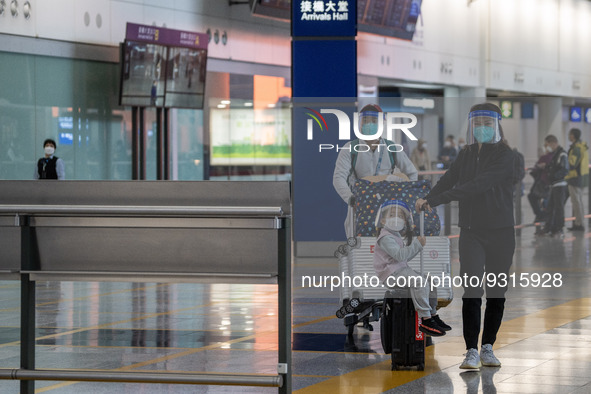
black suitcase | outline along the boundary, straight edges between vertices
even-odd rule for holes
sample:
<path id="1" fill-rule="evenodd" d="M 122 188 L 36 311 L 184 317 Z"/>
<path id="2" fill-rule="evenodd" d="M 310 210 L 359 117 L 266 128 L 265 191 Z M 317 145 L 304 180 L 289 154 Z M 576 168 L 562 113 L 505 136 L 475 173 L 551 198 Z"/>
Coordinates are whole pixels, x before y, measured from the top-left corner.
<path id="1" fill-rule="evenodd" d="M 423 371 L 425 364 L 425 334 L 419 330 L 419 319 L 410 296 L 410 290 L 407 288 L 390 290 L 386 292 L 383 307 L 381 322 L 381 338 L 383 347 L 386 354 L 391 354 L 392 364 L 392 370 L 397 370 L 401 367 L 412 367 L 416 366 L 419 371 Z"/>

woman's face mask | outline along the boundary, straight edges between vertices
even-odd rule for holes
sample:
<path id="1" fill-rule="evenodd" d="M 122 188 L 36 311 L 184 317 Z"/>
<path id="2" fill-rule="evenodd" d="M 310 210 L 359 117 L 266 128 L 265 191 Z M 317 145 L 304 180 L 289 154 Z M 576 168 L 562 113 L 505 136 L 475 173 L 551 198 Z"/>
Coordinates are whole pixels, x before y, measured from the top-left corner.
<path id="1" fill-rule="evenodd" d="M 399 232 L 403 231 L 406 225 L 405 220 L 399 217 L 393 217 L 395 218 L 390 218 L 386 219 L 385 226 L 388 230 Z"/>
<path id="2" fill-rule="evenodd" d="M 475 140 L 480 143 L 486 143 L 491 142 L 494 136 L 495 132 L 493 128 L 489 126 L 476 126 L 473 132 Z"/>
<path id="3" fill-rule="evenodd" d="M 52 146 L 46 146 L 44 149 L 45 154 L 49 155 L 53 155 L 53 154 L 55 150 Z"/>

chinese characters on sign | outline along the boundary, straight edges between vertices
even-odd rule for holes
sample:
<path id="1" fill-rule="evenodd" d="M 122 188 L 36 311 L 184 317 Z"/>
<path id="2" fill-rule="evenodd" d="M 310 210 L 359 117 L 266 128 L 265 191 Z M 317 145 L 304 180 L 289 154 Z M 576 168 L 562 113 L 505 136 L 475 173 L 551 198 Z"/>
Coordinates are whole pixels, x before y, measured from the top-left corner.
<path id="1" fill-rule="evenodd" d="M 330 0 L 327 1 L 323 0 L 300 0 L 300 4 L 301 20 L 318 21 L 345 21 L 349 20 L 349 1 L 345 0 L 334 1 Z"/>
<path id="2" fill-rule="evenodd" d="M 137 37 L 144 40 L 153 41 L 158 41 L 159 39 L 159 30 L 156 28 L 144 26 L 139 26 L 138 28 Z"/>

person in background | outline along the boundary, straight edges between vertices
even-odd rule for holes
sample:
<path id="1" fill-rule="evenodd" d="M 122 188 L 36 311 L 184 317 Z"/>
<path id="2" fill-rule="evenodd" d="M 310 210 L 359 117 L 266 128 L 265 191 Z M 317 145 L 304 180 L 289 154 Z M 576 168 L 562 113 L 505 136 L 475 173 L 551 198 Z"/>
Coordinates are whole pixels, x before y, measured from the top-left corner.
<path id="1" fill-rule="evenodd" d="M 547 213 L 546 210 L 549 191 L 548 165 L 554 155 L 545 141 L 543 150 L 544 154 L 540 157 L 534 166 L 530 171 L 530 175 L 535 179 L 528 195 L 528 199 L 529 201 L 535 216 L 534 223 L 545 222 Z M 537 235 L 543 230 L 539 229 L 535 231 Z"/>
<path id="2" fill-rule="evenodd" d="M 65 180 L 65 166 L 63 160 L 54 155 L 56 147 L 56 142 L 52 139 L 46 139 L 43 144 L 44 152 L 45 156 L 38 160 L 36 169 L 34 175 L 34 179 L 50 179 Z"/>
<path id="3" fill-rule="evenodd" d="M 572 202 L 573 214 L 575 217 L 574 225 L 568 230 L 573 231 L 584 231 L 583 219 L 584 215 L 583 188 L 588 187 L 589 181 L 589 160 L 587 144 L 580 139 L 581 133 L 580 129 L 572 128 L 569 133 L 569 139 L 571 143 L 568 153 L 569 172 L 565 178 L 568 184 L 568 191 Z"/>
<path id="4" fill-rule="evenodd" d="M 522 182 L 525 176 L 525 162 L 523 154 L 517 150 L 516 146 L 513 150 L 514 156 L 515 154 L 513 179 L 514 187 L 514 194 L 517 198 L 521 198 L 523 194 L 523 184 Z"/>
<path id="5" fill-rule="evenodd" d="M 431 171 L 431 162 L 427 148 L 427 144 L 424 139 L 420 138 L 418 141 L 418 145 L 413 150 L 410 158 L 412 162 L 418 171 Z M 424 176 L 420 175 L 418 178 L 419 180 L 431 178 L 428 176 Z"/>
<path id="6" fill-rule="evenodd" d="M 462 137 L 461 136 L 458 140 L 458 154 L 460 150 L 463 149 L 466 144 L 465 139 Z"/>
<path id="7" fill-rule="evenodd" d="M 460 276 L 470 278 L 480 278 L 487 274 L 494 274 L 497 279 L 508 273 L 512 264 L 515 245 L 513 190 L 514 154 L 505 141 L 500 123 L 502 118 L 500 108 L 494 104 L 485 103 L 472 106 L 468 116 L 467 146 L 461 150 L 457 158 L 424 199 L 418 198 L 415 206 L 418 211 L 459 200 L 459 221 L 460 233 L 459 244 Z M 460 369 L 478 369 L 482 366 L 499 367 L 501 363 L 494 354 L 492 349 L 503 318 L 507 283 L 485 281 L 486 299 L 480 354 L 477 349 L 481 327 L 481 309 L 484 287 L 465 282 L 462 307 L 463 334 L 467 352 Z"/>
<path id="8" fill-rule="evenodd" d="M 548 204 L 546 221 L 543 229 L 538 235 L 562 236 L 564 224 L 564 206 L 567 196 L 567 184 L 565 177 L 568 173 L 568 156 L 564 149 L 559 144 L 557 138 L 553 135 L 547 135 L 544 140 L 551 150 L 552 154 L 552 158 L 548 165 L 548 176 L 550 184 L 550 194 Z"/>
<path id="9" fill-rule="evenodd" d="M 449 134 L 446 138 L 438 158 L 443 165 L 443 168 L 446 169 L 450 168 L 451 164 L 456 159 L 458 152 L 455 145 L 454 140 L 454 136 Z"/>

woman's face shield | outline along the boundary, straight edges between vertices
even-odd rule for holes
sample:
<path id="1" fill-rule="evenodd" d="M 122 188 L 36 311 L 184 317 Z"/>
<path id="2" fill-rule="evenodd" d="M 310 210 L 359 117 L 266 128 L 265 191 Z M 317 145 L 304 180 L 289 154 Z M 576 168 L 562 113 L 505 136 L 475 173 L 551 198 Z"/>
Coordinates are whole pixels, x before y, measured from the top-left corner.
<path id="1" fill-rule="evenodd" d="M 494 111 L 482 110 L 477 110 L 469 113 L 469 117 L 467 137 L 467 143 L 472 144 L 477 142 L 482 144 L 487 143 L 493 144 L 501 141 L 501 137 L 499 124 L 502 115 Z"/>

